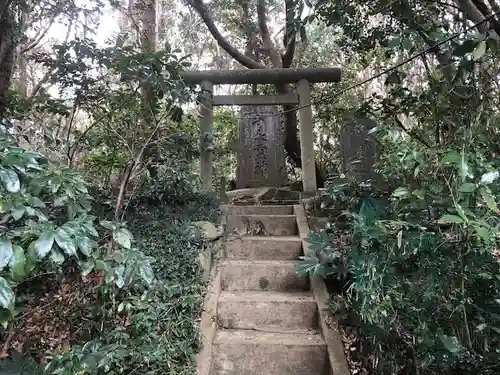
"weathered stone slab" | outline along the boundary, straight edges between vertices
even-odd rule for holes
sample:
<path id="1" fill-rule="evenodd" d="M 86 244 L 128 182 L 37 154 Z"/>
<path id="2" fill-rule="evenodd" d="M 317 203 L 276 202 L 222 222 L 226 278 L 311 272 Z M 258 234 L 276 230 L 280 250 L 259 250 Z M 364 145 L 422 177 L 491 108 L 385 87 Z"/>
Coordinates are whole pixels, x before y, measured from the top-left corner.
<path id="1" fill-rule="evenodd" d="M 251 215 L 255 214 L 260 215 L 292 215 L 294 214 L 292 205 L 242 205 L 240 206 L 228 205 L 221 206 L 221 210 L 229 214 L 234 215 Z"/>
<path id="2" fill-rule="evenodd" d="M 374 166 L 376 158 L 376 145 L 374 136 L 369 134 L 370 130 L 377 126 L 376 122 L 366 117 L 360 117 L 344 125 L 341 130 L 340 139 L 340 144 L 342 164 L 345 173 L 350 177 L 362 182 L 375 179 L 376 175 L 374 170 Z"/>
<path id="3" fill-rule="evenodd" d="M 197 222 L 193 222 L 192 224 L 193 226 L 198 228 L 198 229 L 206 239 L 210 241 L 214 241 L 223 236 L 223 232 L 222 228 L 217 228 L 213 223 L 206 221 L 199 221 Z"/>
<path id="4" fill-rule="evenodd" d="M 231 231 L 235 231 L 240 235 L 265 236 L 291 236 L 297 234 L 297 225 L 295 216 L 291 215 L 231 215 L 228 219 L 228 229 Z"/>
<path id="5" fill-rule="evenodd" d="M 236 182 L 237 188 L 247 188 L 267 186 L 282 186 L 286 184 L 287 177 L 285 165 L 284 134 L 284 127 L 280 116 L 275 114 L 279 113 L 276 106 L 243 106 L 240 113 L 239 134 L 239 139 L 237 157 L 237 161 Z"/>
<path id="6" fill-rule="evenodd" d="M 316 302 L 312 294 L 299 292 L 291 293 L 271 292 L 273 291 L 259 292 L 254 291 L 234 292 L 222 291 L 219 297 L 217 310 L 218 312 L 218 323 L 220 328 L 229 329 L 256 329 L 267 330 L 279 329 L 286 330 L 315 328 L 317 325 L 317 307 Z"/>
<path id="7" fill-rule="evenodd" d="M 283 236 L 279 237 L 249 236 L 232 236 L 227 239 L 225 249 L 227 258 L 232 259 L 263 260 L 292 260 L 296 261 L 302 253 L 302 243 L 299 237 L 287 237 Z"/>
<path id="8" fill-rule="evenodd" d="M 321 335 L 313 332 L 290 333 L 267 332 L 248 330 L 222 330 L 217 332 L 214 342 L 214 353 L 212 375 L 292 375 L 323 374 L 327 363 L 326 347 Z"/>
<path id="9" fill-rule="evenodd" d="M 271 290 L 272 291 L 282 291 L 286 292 L 305 291 L 309 288 L 308 278 L 302 275 L 297 275 L 296 270 L 297 260 L 283 261 L 227 260 L 221 264 L 221 282 L 223 290 L 234 291 L 242 291 L 246 290 L 261 291 Z"/>
<path id="10" fill-rule="evenodd" d="M 254 204 L 268 204 L 274 202 L 279 203 L 283 202 L 293 204 L 288 202 L 294 202 L 298 203 L 301 192 L 293 190 L 289 187 L 261 187 L 259 188 L 245 188 L 226 192 L 228 200 L 231 204 L 235 204 L 244 203 L 249 205 Z"/>

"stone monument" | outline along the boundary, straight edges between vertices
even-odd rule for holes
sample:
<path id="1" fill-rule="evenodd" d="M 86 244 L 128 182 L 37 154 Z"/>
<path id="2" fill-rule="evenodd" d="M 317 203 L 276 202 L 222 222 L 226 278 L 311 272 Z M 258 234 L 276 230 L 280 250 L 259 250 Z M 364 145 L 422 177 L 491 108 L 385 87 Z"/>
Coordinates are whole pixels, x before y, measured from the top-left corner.
<path id="1" fill-rule="evenodd" d="M 359 117 L 344 125 L 341 130 L 340 139 L 340 145 L 342 165 L 344 172 L 348 176 L 360 182 L 374 181 L 376 177 L 374 166 L 376 159 L 376 142 L 373 135 L 369 134 L 370 130 L 377 126 L 376 122 L 366 117 Z"/>
<path id="2" fill-rule="evenodd" d="M 285 185 L 287 180 L 285 161 L 284 138 L 284 126 L 281 116 L 277 115 L 278 109 L 274 106 L 261 105 L 261 106 L 241 106 L 239 125 L 239 139 L 237 153 L 236 187 L 239 189 L 243 188 L 266 187 L 279 187 Z"/>

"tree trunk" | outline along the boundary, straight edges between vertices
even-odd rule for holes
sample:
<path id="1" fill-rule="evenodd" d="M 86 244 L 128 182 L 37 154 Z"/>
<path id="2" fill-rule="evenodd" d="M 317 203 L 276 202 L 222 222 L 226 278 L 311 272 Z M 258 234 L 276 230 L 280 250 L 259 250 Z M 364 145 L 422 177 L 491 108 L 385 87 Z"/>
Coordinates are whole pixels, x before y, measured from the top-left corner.
<path id="1" fill-rule="evenodd" d="M 0 3 L 0 9 L 5 10 L 0 15 L 0 121 L 5 120 L 7 105 L 7 93 L 11 83 L 14 61 L 15 44 L 14 43 L 14 34 L 13 13 L 7 0 L 2 0 Z"/>
<path id="2" fill-rule="evenodd" d="M 142 50 L 146 53 L 152 53 L 156 52 L 156 0 L 142 0 L 140 11 L 141 27 L 140 42 Z M 141 86 L 142 102 L 142 128 L 147 129 L 156 127 L 156 119 L 157 101 L 156 94 L 150 84 L 146 82 Z M 155 142 L 146 146 L 143 156 L 144 160 L 158 159 L 158 148 Z M 156 165 L 148 165 L 147 168 L 149 173 L 152 178 L 156 177 L 158 173 Z"/>
<path id="3" fill-rule="evenodd" d="M 141 167 L 145 161 L 152 159 L 157 155 L 157 147 L 152 139 L 157 135 L 158 127 L 156 121 L 156 108 L 157 102 L 156 94 L 151 86 L 148 82 L 141 82 L 141 117 L 139 123 L 140 128 L 146 136 L 144 143 L 137 145 L 135 153 L 123 172 L 120 189 L 117 199 L 117 203 L 115 213 L 115 220 L 121 218 L 123 204 L 127 190 L 128 185 L 135 169 Z M 134 26 L 138 34 L 140 47 L 144 53 L 154 53 L 156 50 L 156 0 L 129 0 L 128 5 L 128 14 L 123 15 L 120 20 L 120 27 L 122 34 L 128 34 L 129 39 L 133 31 Z M 154 178 L 157 174 L 157 168 L 148 166 L 147 167 L 149 174 Z M 136 14 L 140 22 L 139 26 L 134 22 Z M 152 65 L 150 68 L 155 69 Z"/>

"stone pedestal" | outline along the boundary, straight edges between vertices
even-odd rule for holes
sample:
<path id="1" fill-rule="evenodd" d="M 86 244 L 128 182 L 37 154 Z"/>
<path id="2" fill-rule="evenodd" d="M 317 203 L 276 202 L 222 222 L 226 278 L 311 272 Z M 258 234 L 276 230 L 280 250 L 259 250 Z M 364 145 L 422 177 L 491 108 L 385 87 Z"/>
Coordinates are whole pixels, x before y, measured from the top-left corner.
<path id="1" fill-rule="evenodd" d="M 285 165 L 284 132 L 283 124 L 279 115 L 270 116 L 279 112 L 275 106 L 242 106 L 240 113 L 239 130 L 239 138 L 237 158 L 236 184 L 238 189 L 245 188 L 264 187 L 278 187 L 286 184 L 287 178 Z"/>

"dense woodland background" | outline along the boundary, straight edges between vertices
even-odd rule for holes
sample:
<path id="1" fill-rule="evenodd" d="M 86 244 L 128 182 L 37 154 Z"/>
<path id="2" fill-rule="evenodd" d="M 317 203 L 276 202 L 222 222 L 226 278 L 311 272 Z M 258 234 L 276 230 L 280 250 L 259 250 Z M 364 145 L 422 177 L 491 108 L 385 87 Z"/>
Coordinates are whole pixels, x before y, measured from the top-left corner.
<path id="1" fill-rule="evenodd" d="M 314 214 L 331 216 L 328 228 L 312 233 L 310 240 L 318 256 L 300 260 L 297 271 L 319 273 L 332 285 L 331 311 L 341 322 L 353 374 L 497 374 L 500 364 L 499 170 L 500 134 L 500 3 L 495 0 L 336 0 L 175 0 L 111 0 L 0 0 L 0 305 L 2 374 L 192 374 L 199 343 L 197 324 L 204 288 L 196 256 L 207 242 L 190 224 L 197 220 L 217 221 L 216 199 L 199 191 L 199 136 L 197 99 L 199 88 L 186 86 L 178 74 L 184 70 L 295 67 L 342 67 L 343 76 L 340 84 L 316 84 L 313 92 L 318 177 L 326 192 Z M 358 116 L 367 116 L 378 124 L 369 133 L 377 140 L 377 180 L 370 185 L 344 176 L 338 140 L 343 126 Z M 233 179 L 238 122 L 237 107 L 214 111 L 214 190 L 221 191 L 220 181 Z M 300 180 L 300 150 L 293 108 L 285 107 L 285 145 L 290 182 Z M 223 87 L 222 92 L 255 93 L 289 92 L 293 86 Z"/>

